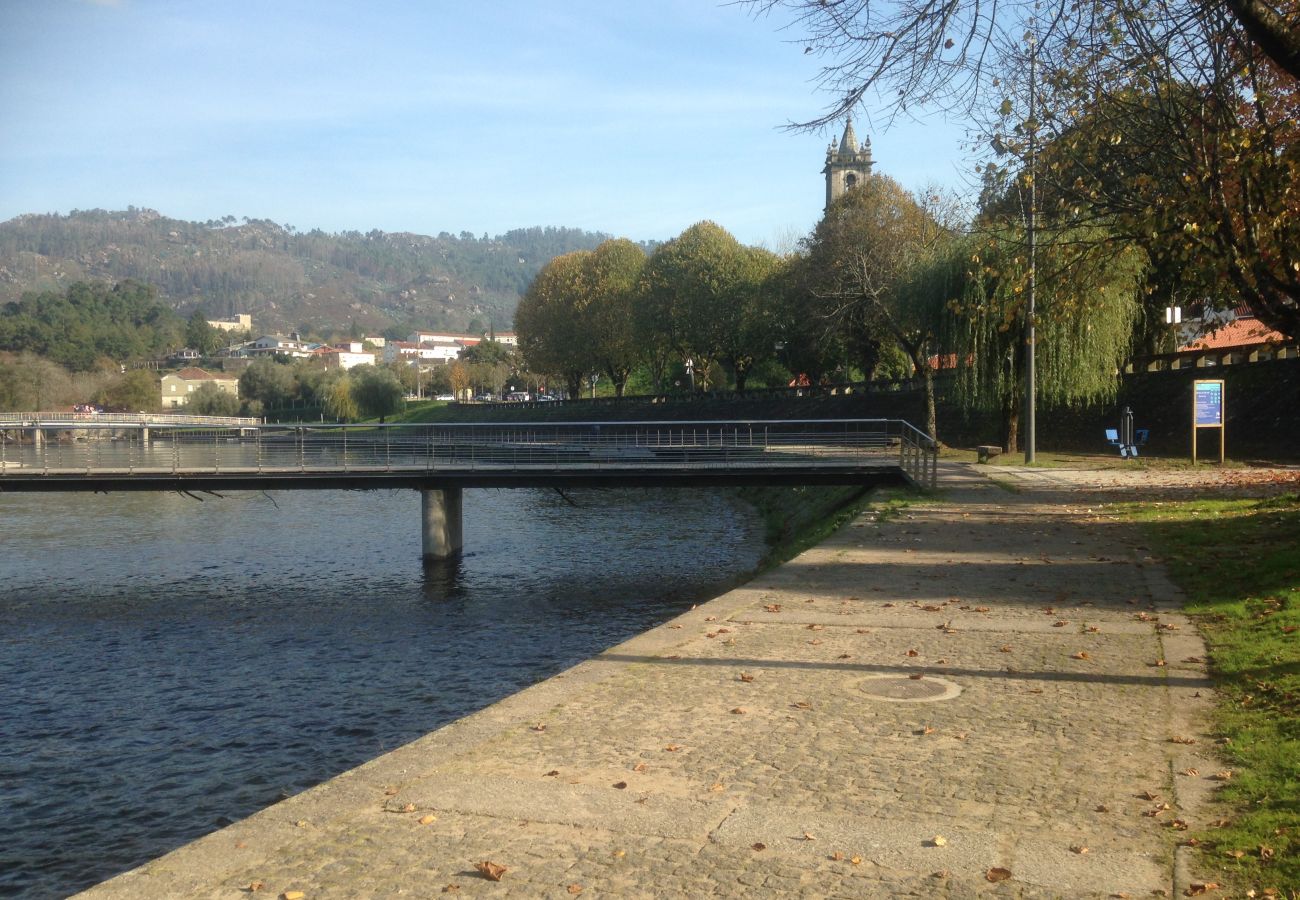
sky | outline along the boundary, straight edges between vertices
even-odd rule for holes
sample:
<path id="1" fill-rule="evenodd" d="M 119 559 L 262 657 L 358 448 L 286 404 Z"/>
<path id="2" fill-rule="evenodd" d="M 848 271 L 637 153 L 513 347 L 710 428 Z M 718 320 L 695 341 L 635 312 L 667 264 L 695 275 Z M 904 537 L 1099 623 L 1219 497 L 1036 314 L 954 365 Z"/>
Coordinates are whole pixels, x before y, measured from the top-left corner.
<path id="1" fill-rule="evenodd" d="M 144 207 L 178 219 L 265 218 L 303 230 L 497 234 L 528 226 L 570 226 L 643 240 L 667 240 L 699 220 L 712 219 L 744 242 L 782 250 L 813 229 L 823 210 L 825 146 L 841 131 L 797 132 L 783 126 L 818 116 L 833 100 L 815 84 L 820 64 L 780 16 L 756 17 L 743 7 L 706 0 L 365 0 L 0 0 L 0 222 L 24 213 Z M 969 180 L 960 127 L 937 119 L 876 130 L 868 109 L 854 121 L 858 137 L 871 137 L 877 169 L 913 190 L 934 183 L 960 190 Z"/>

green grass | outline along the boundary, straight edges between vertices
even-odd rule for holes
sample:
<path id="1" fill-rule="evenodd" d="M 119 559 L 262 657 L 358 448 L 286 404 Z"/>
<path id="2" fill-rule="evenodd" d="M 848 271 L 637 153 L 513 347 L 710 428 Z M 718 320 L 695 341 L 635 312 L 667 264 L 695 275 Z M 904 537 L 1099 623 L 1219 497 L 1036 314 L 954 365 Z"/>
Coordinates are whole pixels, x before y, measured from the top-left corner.
<path id="1" fill-rule="evenodd" d="M 1122 505 L 1119 510 L 1141 529 L 1142 536 L 1166 562 L 1170 574 L 1188 596 L 1187 612 L 1196 618 L 1206 640 L 1219 699 L 1214 724 L 1225 766 L 1232 774 L 1218 794 L 1228 824 L 1201 833 L 1204 863 L 1239 888 L 1277 888 L 1283 897 L 1300 897 L 1300 497 L 1294 494 L 1266 499 L 1155 502 Z"/>
<path id="2" fill-rule="evenodd" d="M 1099 454 L 1062 451 L 1039 451 L 1035 455 L 1035 461 L 1030 468 L 1060 468 L 1094 470 L 1174 470 L 1194 468 L 1189 457 L 1161 457 L 1147 456 L 1134 459 L 1120 458 L 1117 453 L 1105 453 Z M 977 451 L 970 449 L 945 447 L 940 454 L 942 459 L 963 462 L 977 462 Z M 1024 452 L 1018 451 L 1011 453 L 1003 453 L 989 460 L 987 464 L 992 467 L 1024 466 Z M 1195 467 L 1218 466 L 1217 459 L 1209 462 L 1203 457 Z M 1241 467 L 1244 463 L 1230 459 L 1224 464 L 1228 467 Z"/>

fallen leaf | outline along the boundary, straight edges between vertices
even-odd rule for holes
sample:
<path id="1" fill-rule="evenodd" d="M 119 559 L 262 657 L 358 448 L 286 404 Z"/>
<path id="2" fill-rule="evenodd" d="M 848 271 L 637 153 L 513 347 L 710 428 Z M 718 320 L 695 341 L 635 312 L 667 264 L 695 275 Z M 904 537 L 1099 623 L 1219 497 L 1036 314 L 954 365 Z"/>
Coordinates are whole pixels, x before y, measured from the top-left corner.
<path id="1" fill-rule="evenodd" d="M 647 768 L 647 764 L 644 762 L 640 762 L 635 766 L 633 767 L 633 771 L 638 772 L 644 772 Z"/>
<path id="2" fill-rule="evenodd" d="M 705 621 L 711 622 L 716 621 L 717 617 L 712 615 L 705 617 Z"/>
<path id="3" fill-rule="evenodd" d="M 545 731 L 547 726 L 543 723 L 538 723 L 532 726 L 532 730 L 536 732 L 540 732 Z"/>
<path id="4" fill-rule="evenodd" d="M 1213 882 L 1192 882 L 1184 892 L 1184 896 L 1199 896 L 1217 890 L 1220 884 Z"/>
<path id="5" fill-rule="evenodd" d="M 942 847 L 947 845 L 947 839 L 940 835 L 935 835 L 929 842 L 931 846 L 938 847 Z"/>
<path id="6" fill-rule="evenodd" d="M 417 821 L 419 825 L 426 826 L 437 820 L 437 816 L 432 814 L 426 814 Z"/>
<path id="7" fill-rule="evenodd" d="M 265 886 L 263 882 L 259 881 L 253 881 L 247 886 L 246 890 L 249 892 L 257 892 L 263 890 Z"/>
<path id="8" fill-rule="evenodd" d="M 1109 807 L 1104 804 L 1098 804 L 1093 810 L 1100 813 L 1105 813 L 1109 812 Z"/>
<path id="9" fill-rule="evenodd" d="M 1178 744 L 1191 745 L 1196 743 L 1196 739 L 1180 736 L 1169 737 L 1169 742 Z"/>
<path id="10" fill-rule="evenodd" d="M 860 856 L 856 855 L 849 859 L 850 863 L 855 866 L 861 865 L 864 859 Z"/>
<path id="11" fill-rule="evenodd" d="M 1232 770 L 1223 770 L 1211 776 L 1214 780 L 1223 781 L 1230 780 L 1233 776 Z"/>
<path id="12" fill-rule="evenodd" d="M 626 851 L 621 849 L 613 851 L 611 855 L 615 858 L 622 858 L 626 856 Z"/>
<path id="13" fill-rule="evenodd" d="M 583 892 L 583 886 L 576 884 L 571 884 L 566 888 L 567 892 L 571 895 L 575 895 L 579 894 Z"/>
<path id="14" fill-rule="evenodd" d="M 807 841 L 813 841 L 817 839 L 809 832 L 804 832 L 803 837 L 802 835 L 802 840 Z"/>
<path id="15" fill-rule="evenodd" d="M 777 613 L 781 611 L 781 604 L 777 603 L 769 604 L 764 606 L 765 611 L 773 613 Z"/>
<path id="16" fill-rule="evenodd" d="M 870 634 L 872 630 L 865 628 L 859 628 L 855 630 L 855 633 L 860 634 Z"/>
<path id="17" fill-rule="evenodd" d="M 806 642 L 810 645 L 816 646 L 822 643 L 822 639 L 813 639 Z"/>
<path id="18" fill-rule="evenodd" d="M 1167 662 L 1163 659 L 1158 659 L 1148 665 L 1151 667 L 1165 667 Z"/>
<path id="19" fill-rule="evenodd" d="M 1089 853 L 1089 847 L 1082 845 L 1071 845 L 1069 849 L 1073 852 L 1081 855 Z"/>
<path id="20" fill-rule="evenodd" d="M 738 675 L 738 680 L 742 682 L 748 683 L 754 681 L 754 675 L 747 673 L 743 672 Z"/>
<path id="21" fill-rule="evenodd" d="M 544 774 L 544 777 L 552 777 L 559 776 L 560 774 L 559 770 L 551 770 Z"/>
<path id="22" fill-rule="evenodd" d="M 920 673 L 915 673 L 908 676 L 910 680 L 923 680 L 924 675 Z"/>
<path id="23" fill-rule="evenodd" d="M 485 860 L 475 864 L 475 868 L 488 880 L 496 882 L 501 880 L 502 875 L 509 870 L 507 867 L 494 862 Z"/>
<path id="24" fill-rule="evenodd" d="M 981 613 L 986 613 L 990 611 L 990 607 L 986 606 L 978 606 L 974 608 L 974 612 Z"/>
<path id="25" fill-rule="evenodd" d="M 1179 819 L 1173 819 L 1168 824 L 1169 827 L 1175 830 L 1187 830 L 1189 826 L 1185 820 Z"/>
<path id="26" fill-rule="evenodd" d="M 913 732 L 918 735 L 928 735 L 933 733 L 935 729 L 930 726 L 926 726 Z"/>
<path id="27" fill-rule="evenodd" d="M 622 790 L 627 788 L 628 786 L 627 782 L 623 781 L 620 781 L 613 784 L 612 787 Z"/>
<path id="28" fill-rule="evenodd" d="M 1142 800 L 1153 801 L 1159 799 L 1159 795 L 1154 793 L 1147 789 L 1137 796 Z"/>
<path id="29" fill-rule="evenodd" d="M 668 752 L 677 752 L 684 748 L 680 745 L 670 744 L 666 746 L 665 745 L 664 750 Z"/>
<path id="30" fill-rule="evenodd" d="M 909 657 L 915 657 L 919 656 L 919 651 L 914 649 L 910 649 L 905 653 Z"/>
<path id="31" fill-rule="evenodd" d="M 453 893 L 461 891 L 461 885 L 452 883 L 447 885 L 442 888 L 442 893 Z"/>
<path id="32" fill-rule="evenodd" d="M 806 626 L 807 630 L 817 631 L 824 630 L 824 626 L 817 624 L 810 624 Z"/>
<path id="33" fill-rule="evenodd" d="M 1098 626 L 1092 625 L 1094 626 L 1088 626 L 1086 630 L 1088 634 L 1089 633 L 1098 633 L 1100 630 Z"/>
<path id="34" fill-rule="evenodd" d="M 389 787 L 385 789 L 384 794 L 386 796 L 395 796 L 399 792 L 399 788 L 395 787 Z"/>
<path id="35" fill-rule="evenodd" d="M 752 849 L 755 851 L 762 851 L 766 849 L 766 845 L 761 842 L 757 842 L 752 845 Z"/>
<path id="36" fill-rule="evenodd" d="M 310 823 L 306 820 L 297 820 L 295 823 L 295 827 L 302 828 L 308 827 Z M 406 811 L 413 811 L 413 807 L 412 809 Z"/>
<path id="37" fill-rule="evenodd" d="M 412 803 L 408 803 L 401 807 L 401 812 L 406 813 L 410 813 L 416 811 L 416 806 Z"/>
<path id="38" fill-rule="evenodd" d="M 949 877 L 950 873 L 948 869 L 942 869 L 931 873 L 931 877 L 937 879 L 945 879 Z"/>
<path id="39" fill-rule="evenodd" d="M 1086 660 L 1090 659 L 1089 654 L 1085 651 L 1081 651 L 1072 655 L 1072 658 L 1080 660 Z"/>
<path id="40" fill-rule="evenodd" d="M 747 713 L 746 709 L 742 707 L 735 707 L 730 712 L 737 715 L 742 715 Z"/>
<path id="41" fill-rule="evenodd" d="M 841 654 L 836 658 L 841 660 L 848 659 L 852 658 L 850 654 L 844 653 L 846 654 Z"/>
<path id="42" fill-rule="evenodd" d="M 833 853 L 828 857 L 833 861 L 841 861 L 845 859 L 844 854 L 838 850 Z"/>
<path id="43" fill-rule="evenodd" d="M 1194 777 L 1199 775 L 1199 771 L 1195 768 L 1190 768 L 1183 770 L 1180 774 L 1184 776 L 1190 777 Z"/>
<path id="44" fill-rule="evenodd" d="M 280 896 L 282 900 L 302 900 L 306 897 L 305 892 L 296 890 L 284 891 Z"/>
<path id="45" fill-rule="evenodd" d="M 1053 625 L 1053 627 L 1060 628 L 1065 627 L 1069 624 L 1068 620 L 1057 620 Z"/>
<path id="46" fill-rule="evenodd" d="M 714 783 L 709 789 L 710 792 L 720 792 L 725 790 L 725 786 L 721 783 Z"/>
<path id="47" fill-rule="evenodd" d="M 812 710 L 812 705 L 809 701 L 803 700 L 792 704 L 792 708 L 803 710 Z"/>
<path id="48" fill-rule="evenodd" d="M 1266 846 L 1259 846 L 1259 853 L 1260 859 L 1265 861 L 1272 860 L 1275 855 L 1274 849 Z"/>
<path id="49" fill-rule="evenodd" d="M 1012 874 L 1010 870 L 1002 867 L 992 867 L 987 870 L 984 877 L 990 882 L 1000 882 L 1011 878 Z"/>
<path id="50" fill-rule="evenodd" d="M 999 652 L 1008 653 L 1012 652 L 1012 648 L 1008 645 L 1003 645 L 999 650 Z"/>

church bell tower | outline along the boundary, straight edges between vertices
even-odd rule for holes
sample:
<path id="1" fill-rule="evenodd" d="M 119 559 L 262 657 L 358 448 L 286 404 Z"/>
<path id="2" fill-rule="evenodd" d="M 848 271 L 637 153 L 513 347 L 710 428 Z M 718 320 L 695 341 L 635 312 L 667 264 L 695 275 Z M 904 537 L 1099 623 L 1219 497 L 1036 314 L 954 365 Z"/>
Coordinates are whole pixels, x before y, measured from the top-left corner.
<path id="1" fill-rule="evenodd" d="M 859 145 L 850 117 L 838 146 L 832 143 L 828 146 L 825 166 L 823 172 L 826 177 L 826 209 L 835 200 L 862 182 L 871 172 L 873 162 L 869 137 Z"/>

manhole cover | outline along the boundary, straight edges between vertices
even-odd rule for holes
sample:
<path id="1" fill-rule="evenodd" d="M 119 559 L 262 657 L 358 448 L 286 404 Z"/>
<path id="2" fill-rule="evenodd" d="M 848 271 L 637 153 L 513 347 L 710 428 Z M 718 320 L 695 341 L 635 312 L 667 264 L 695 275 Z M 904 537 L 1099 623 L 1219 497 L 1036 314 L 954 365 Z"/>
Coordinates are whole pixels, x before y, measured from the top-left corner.
<path id="1" fill-rule="evenodd" d="M 923 676 L 918 679 L 895 675 L 880 675 L 867 678 L 859 684 L 860 689 L 873 698 L 893 702 L 931 702 L 950 699 L 960 695 L 961 689 L 957 684 L 944 679 L 932 676 Z"/>

